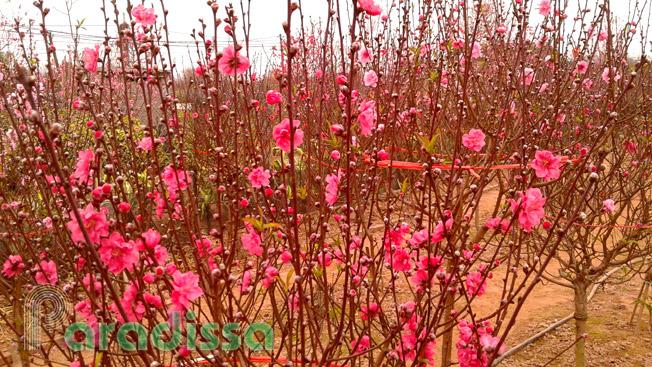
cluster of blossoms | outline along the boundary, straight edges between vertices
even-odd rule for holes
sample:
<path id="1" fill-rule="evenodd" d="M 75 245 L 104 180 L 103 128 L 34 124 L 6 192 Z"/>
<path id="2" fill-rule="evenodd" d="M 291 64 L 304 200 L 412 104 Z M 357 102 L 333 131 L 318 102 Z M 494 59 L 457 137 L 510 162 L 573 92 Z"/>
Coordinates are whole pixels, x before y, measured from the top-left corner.
<path id="1" fill-rule="evenodd" d="M 500 338 L 492 336 L 493 329 L 486 322 L 480 325 L 473 325 L 464 320 L 460 320 L 458 325 L 459 333 L 459 340 L 456 345 L 458 351 L 457 355 L 460 366 L 469 367 L 484 367 L 489 366 L 487 355 L 498 351 L 499 356 L 505 353 L 505 344 L 500 344 Z"/>

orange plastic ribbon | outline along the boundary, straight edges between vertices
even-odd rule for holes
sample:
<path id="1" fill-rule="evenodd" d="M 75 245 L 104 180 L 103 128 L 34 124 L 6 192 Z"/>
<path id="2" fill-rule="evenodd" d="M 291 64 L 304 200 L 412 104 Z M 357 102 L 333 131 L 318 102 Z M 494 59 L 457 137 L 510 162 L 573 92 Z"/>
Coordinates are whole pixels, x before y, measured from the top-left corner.
<path id="1" fill-rule="evenodd" d="M 570 224 L 577 226 L 593 228 L 604 228 L 627 229 L 652 229 L 652 225 L 622 225 L 624 226 L 618 225 L 595 225 L 573 222 Z M 550 216 L 545 216 L 550 219 L 555 220 L 558 218 Z M 563 222 L 568 223 L 569 221 L 559 218 L 559 220 Z"/>
<path id="2" fill-rule="evenodd" d="M 259 357 L 253 356 L 249 358 L 249 362 L 258 363 L 268 363 L 273 362 L 271 357 Z M 195 365 L 207 365 L 212 363 L 209 361 L 203 360 L 192 363 Z M 327 365 L 322 366 L 335 367 L 347 367 L 349 366 L 332 363 Z M 274 360 L 275 362 L 280 363 L 287 363 L 287 358 L 279 358 Z M 300 364 L 301 360 L 292 359 L 294 360 L 290 360 L 295 364 Z M 315 361 L 306 361 L 304 362 L 316 365 L 319 363 Z M 165 367 L 174 367 L 174 364 L 166 364 Z M 239 362 L 236 358 L 235 363 Z M 229 360 L 234 361 L 234 358 Z"/>
<path id="3" fill-rule="evenodd" d="M 510 164 L 506 165 L 482 166 L 465 166 L 443 165 L 432 165 L 433 170 L 434 169 L 448 170 L 457 169 L 473 171 L 507 169 L 516 169 L 525 167 L 519 164 Z M 419 170 L 423 170 L 423 164 L 419 163 L 393 160 L 382 160 L 375 163 L 380 167 L 389 167 L 398 169 Z M 562 156 L 562 163 L 568 163 L 566 162 L 577 163 L 583 160 L 580 158 L 570 159 L 566 156 Z M 372 163 L 369 157 L 365 155 L 365 161 L 368 165 Z M 526 167 L 531 167 L 531 163 L 524 166 Z"/>

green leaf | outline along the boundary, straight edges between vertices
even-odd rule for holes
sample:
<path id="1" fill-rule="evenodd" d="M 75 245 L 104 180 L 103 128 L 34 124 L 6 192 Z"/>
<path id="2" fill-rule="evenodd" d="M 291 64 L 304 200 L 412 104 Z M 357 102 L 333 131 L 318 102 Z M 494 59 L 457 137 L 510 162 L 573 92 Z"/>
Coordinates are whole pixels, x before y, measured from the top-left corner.
<path id="1" fill-rule="evenodd" d="M 327 144 L 332 146 L 334 148 L 338 148 L 338 140 L 335 138 L 331 139 L 323 139 L 322 141 Z"/>
<path id="2" fill-rule="evenodd" d="M 417 135 L 417 137 L 421 142 L 424 148 L 427 148 L 430 142 L 427 138 L 421 135 Z"/>
<path id="3" fill-rule="evenodd" d="M 103 352 L 99 352 L 96 358 L 95 366 L 100 365 L 101 362 L 103 357 Z"/>
<path id="4" fill-rule="evenodd" d="M 421 135 L 417 135 L 423 146 L 429 154 L 432 154 L 434 150 L 436 142 L 437 142 L 439 135 L 437 134 L 430 139 L 427 138 Z"/>
<path id="5" fill-rule="evenodd" d="M 419 46 L 419 47 L 415 49 L 416 48 L 409 48 L 409 50 L 413 52 L 414 56 L 419 56 L 421 52 L 423 46 Z"/>
<path id="6" fill-rule="evenodd" d="M 409 186 L 409 176 L 405 178 L 405 179 L 401 185 L 401 191 L 402 193 L 406 193 Z"/>
<path id="7" fill-rule="evenodd" d="M 274 169 L 278 171 L 280 171 L 282 168 L 282 166 L 279 160 L 275 160 L 273 163 Z"/>
<path id="8" fill-rule="evenodd" d="M 439 135 L 437 134 L 431 138 L 428 148 L 427 146 L 428 152 L 428 153 L 432 154 L 434 150 L 435 145 L 438 140 Z"/>
<path id="9" fill-rule="evenodd" d="M 307 191 L 306 187 L 301 187 L 297 188 L 297 194 L 299 199 L 305 200 L 307 197 Z"/>
<path id="10" fill-rule="evenodd" d="M 286 283 L 288 289 L 290 284 L 290 279 L 294 273 L 294 269 L 290 269 L 290 270 L 287 275 L 286 278 Z"/>
<path id="11" fill-rule="evenodd" d="M 259 232 L 262 232 L 264 229 L 262 222 L 253 218 L 242 218 L 242 220 L 249 223 L 253 225 L 255 229 Z"/>
<path id="12" fill-rule="evenodd" d="M 268 223 L 263 226 L 264 229 L 274 228 L 281 227 L 281 225 L 277 223 Z"/>

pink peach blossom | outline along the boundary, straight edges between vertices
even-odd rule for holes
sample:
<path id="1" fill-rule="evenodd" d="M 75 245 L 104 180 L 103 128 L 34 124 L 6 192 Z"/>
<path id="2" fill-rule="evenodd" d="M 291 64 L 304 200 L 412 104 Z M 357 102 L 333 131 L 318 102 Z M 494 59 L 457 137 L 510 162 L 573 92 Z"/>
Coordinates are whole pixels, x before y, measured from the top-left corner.
<path id="1" fill-rule="evenodd" d="M 282 256 L 281 254 L 281 259 L 284 264 L 289 262 L 292 261 L 292 257 L 291 253 L 287 251 L 283 251 Z"/>
<path id="2" fill-rule="evenodd" d="M 472 49 L 471 54 L 471 58 L 474 59 L 482 56 L 482 46 L 478 43 L 474 43 Z"/>
<path id="3" fill-rule="evenodd" d="M 178 271 L 173 273 L 173 283 L 172 281 L 173 290 L 171 294 L 171 300 L 177 310 L 188 309 L 191 302 L 205 294 L 199 285 L 199 276 L 191 272 L 182 273 Z"/>
<path id="4" fill-rule="evenodd" d="M 612 81 L 616 82 L 616 81 L 620 80 L 621 77 L 619 73 L 618 74 L 615 67 L 610 70 L 607 66 L 603 71 L 601 77 L 604 82 L 608 84 Z"/>
<path id="5" fill-rule="evenodd" d="M 89 180 L 90 167 L 95 157 L 93 150 L 91 149 L 84 151 L 78 151 L 78 161 L 76 165 L 76 169 L 72 176 L 80 181 L 80 183 L 87 184 Z"/>
<path id="6" fill-rule="evenodd" d="M 250 255 L 255 256 L 262 256 L 263 249 L 261 245 L 262 241 L 261 235 L 258 234 L 248 222 L 244 225 L 248 232 L 241 235 L 241 241 L 244 249 L 248 251 Z"/>
<path id="7" fill-rule="evenodd" d="M 430 239 L 432 243 L 437 243 L 443 241 L 446 230 L 451 228 L 454 223 L 453 218 L 448 218 L 444 224 L 442 221 L 439 221 L 431 235 L 431 239 Z"/>
<path id="8" fill-rule="evenodd" d="M 525 68 L 524 70 L 523 77 L 523 81 L 525 85 L 529 85 L 533 82 L 535 74 L 533 69 L 531 68 Z"/>
<path id="9" fill-rule="evenodd" d="M 343 173 L 339 170 L 337 174 L 328 174 L 325 179 L 326 183 L 327 182 L 325 198 L 328 205 L 333 205 L 337 200 L 339 191 L 338 186 Z"/>
<path id="10" fill-rule="evenodd" d="M 154 248 L 159 244 L 160 240 L 160 233 L 153 229 L 150 229 L 145 232 L 140 236 L 144 239 L 144 244 L 145 244 L 147 248 Z"/>
<path id="11" fill-rule="evenodd" d="M 153 8 L 146 8 L 141 4 L 138 5 L 131 10 L 131 15 L 135 18 L 137 23 L 139 23 L 143 26 L 153 26 L 156 22 L 156 16 Z"/>
<path id="12" fill-rule="evenodd" d="M 55 285 L 58 281 L 58 276 L 56 264 L 52 261 L 46 261 L 44 260 L 40 262 L 40 266 L 37 266 L 33 269 L 37 271 L 35 279 L 38 284 L 48 284 Z"/>
<path id="13" fill-rule="evenodd" d="M 154 260 L 155 258 L 157 264 L 160 266 L 165 264 L 169 256 L 166 247 L 160 245 L 156 245 L 154 248 Z"/>
<path id="14" fill-rule="evenodd" d="M 233 76 L 237 74 L 243 74 L 249 69 L 250 63 L 248 58 L 243 56 L 238 52 L 235 51 L 234 47 L 231 45 L 226 47 L 222 51 L 222 56 L 218 62 L 218 67 L 219 71 L 226 75 Z"/>
<path id="15" fill-rule="evenodd" d="M 174 168 L 170 165 L 167 165 L 161 175 L 161 177 L 167 187 L 170 201 L 174 201 L 176 199 L 178 191 L 187 189 L 188 184 L 192 183 L 192 180 L 187 172 L 183 170 Z"/>
<path id="16" fill-rule="evenodd" d="M 3 267 L 2 273 L 5 277 L 10 278 L 14 277 L 20 273 L 24 266 L 22 259 L 20 255 L 9 255 L 7 260 L 4 262 Z"/>
<path id="17" fill-rule="evenodd" d="M 487 219 L 486 224 L 487 228 L 494 230 L 502 230 L 504 234 L 505 233 L 509 233 L 511 230 L 510 221 L 506 219 L 502 219 L 498 217 L 494 218 L 491 218 Z"/>
<path id="18" fill-rule="evenodd" d="M 252 276 L 251 271 L 248 270 L 243 273 L 243 276 L 241 281 L 240 292 L 243 293 L 246 291 L 249 286 L 250 285 Z"/>
<path id="19" fill-rule="evenodd" d="M 483 274 L 478 272 L 468 274 L 465 284 L 467 289 L 468 296 L 476 296 L 481 297 L 485 292 L 487 287 L 487 283 L 484 279 Z"/>
<path id="20" fill-rule="evenodd" d="M 270 185 L 269 179 L 271 176 L 269 170 L 266 170 L 262 167 L 258 167 L 251 171 L 251 173 L 247 176 L 250 182 L 252 187 L 257 188 L 266 187 Z"/>
<path id="21" fill-rule="evenodd" d="M 371 134 L 372 127 L 375 127 L 376 120 L 377 118 L 375 104 L 375 100 L 369 99 L 363 102 L 360 106 L 359 111 L 360 111 L 358 119 L 359 124 L 363 135 L 367 136 Z"/>
<path id="22" fill-rule="evenodd" d="M 388 153 L 383 149 L 378 152 L 378 156 L 380 160 L 387 160 L 389 157 L 389 153 Z"/>
<path id="23" fill-rule="evenodd" d="M 632 155 L 637 153 L 637 148 L 636 144 L 632 141 L 624 141 L 623 144 L 623 148 Z"/>
<path id="24" fill-rule="evenodd" d="M 462 137 L 462 141 L 464 146 L 469 149 L 477 152 L 481 151 L 485 144 L 485 134 L 481 130 L 477 129 L 471 129 L 468 134 L 464 134 Z"/>
<path id="25" fill-rule="evenodd" d="M 376 16 L 381 14 L 382 12 L 382 8 L 375 4 L 374 0 L 358 0 L 358 5 L 371 16 Z"/>
<path id="26" fill-rule="evenodd" d="M 362 47 L 358 52 L 358 59 L 362 64 L 366 64 L 372 61 L 373 57 L 373 53 L 367 48 Z"/>
<path id="27" fill-rule="evenodd" d="M 144 137 L 138 144 L 139 148 L 143 150 L 144 151 L 151 151 L 153 147 L 153 139 L 150 137 Z"/>
<path id="28" fill-rule="evenodd" d="M 498 347 L 498 343 L 499 343 L 501 338 L 493 336 L 489 334 L 483 334 L 480 338 L 480 344 L 483 348 L 486 353 L 491 353 L 497 349 L 498 349 L 498 356 L 505 354 L 505 345 L 503 344 Z"/>
<path id="29" fill-rule="evenodd" d="M 412 246 L 416 246 L 418 247 L 425 243 L 427 241 L 428 241 L 429 236 L 428 231 L 427 229 L 423 229 L 423 230 L 415 232 L 409 242 Z"/>
<path id="30" fill-rule="evenodd" d="M 361 337 L 361 338 L 357 340 L 351 341 L 351 348 L 354 349 L 354 353 L 361 353 L 368 349 L 370 346 L 370 340 L 369 336 L 365 336 L 367 335 Z"/>
<path id="31" fill-rule="evenodd" d="M 195 74 L 197 77 L 201 77 L 206 70 L 206 66 L 202 65 L 198 65 L 195 70 Z"/>
<path id="32" fill-rule="evenodd" d="M 282 151 L 286 152 L 290 152 L 291 148 L 290 122 L 288 118 L 286 118 L 273 128 L 273 137 L 275 140 L 277 145 Z M 303 142 L 304 132 L 299 128 L 300 124 L 300 120 L 293 120 L 294 133 L 293 142 L 294 148 L 299 147 Z"/>
<path id="33" fill-rule="evenodd" d="M 543 150 L 535 152 L 535 159 L 530 166 L 535 169 L 535 173 L 538 178 L 542 178 L 547 181 L 551 179 L 558 179 L 560 176 L 560 168 L 562 165 L 562 157 L 558 155 L 555 155 L 549 151 Z"/>
<path id="34" fill-rule="evenodd" d="M 125 241 L 121 234 L 117 232 L 113 232 L 109 238 L 102 239 L 100 248 L 97 251 L 100 256 L 101 261 L 106 265 L 109 271 L 115 274 L 122 272 L 123 270 L 132 268 L 132 266 L 138 262 L 139 254 L 134 241 Z"/>
<path id="35" fill-rule="evenodd" d="M 367 321 L 374 318 L 375 317 L 379 314 L 380 310 L 380 309 L 379 305 L 373 302 L 369 302 L 369 306 L 365 305 L 361 305 L 360 318 L 366 321 Z"/>
<path id="36" fill-rule="evenodd" d="M 96 244 L 100 244 L 100 237 L 108 236 L 108 225 L 105 212 L 101 210 L 98 212 L 95 211 L 92 204 L 88 204 L 86 208 L 80 212 L 83 221 L 82 225 L 86 230 L 92 243 Z M 67 227 L 71 232 L 71 238 L 75 243 L 84 242 L 85 240 L 80 226 L 73 212 L 70 212 L 71 221 L 67 223 Z"/>
<path id="37" fill-rule="evenodd" d="M 377 87 L 378 77 L 375 71 L 371 70 L 370 70 L 364 74 L 364 84 L 365 86 L 374 88 Z"/>
<path id="38" fill-rule="evenodd" d="M 266 102 L 271 105 L 281 103 L 282 99 L 282 97 L 281 93 L 276 90 L 269 90 L 266 94 Z"/>
<path id="39" fill-rule="evenodd" d="M 84 55 L 82 56 L 82 60 L 84 63 L 84 67 L 87 71 L 91 72 L 96 73 L 98 69 L 97 63 L 99 55 L 99 50 L 100 46 L 95 44 L 94 48 L 84 48 Z"/>
<path id="40" fill-rule="evenodd" d="M 530 232 L 533 226 L 538 226 L 541 220 L 545 215 L 544 207 L 546 200 L 542 195 L 540 189 L 536 188 L 530 188 L 526 190 L 525 194 L 519 193 L 520 198 L 516 201 L 510 199 L 511 207 L 511 211 L 515 214 L 518 210 L 518 218 L 519 224 L 525 232 Z"/>
<path id="41" fill-rule="evenodd" d="M 539 14 L 545 16 L 549 15 L 552 9 L 551 4 L 549 0 L 541 0 L 539 4 L 538 11 L 539 9 Z"/>
<path id="42" fill-rule="evenodd" d="M 262 282 L 261 282 L 265 288 L 269 288 L 272 283 L 274 282 L 276 277 L 279 273 L 279 271 L 275 268 L 270 266 L 265 269 L 265 278 L 263 278 Z"/>
<path id="43" fill-rule="evenodd" d="M 585 74 L 588 69 L 588 63 L 585 61 L 581 61 L 577 63 L 576 67 L 575 72 L 579 74 Z"/>
<path id="44" fill-rule="evenodd" d="M 401 248 L 397 248 L 395 252 L 392 255 L 392 268 L 396 271 L 400 271 L 404 272 L 410 270 L 412 267 L 410 260 L 410 255 L 405 249 Z"/>

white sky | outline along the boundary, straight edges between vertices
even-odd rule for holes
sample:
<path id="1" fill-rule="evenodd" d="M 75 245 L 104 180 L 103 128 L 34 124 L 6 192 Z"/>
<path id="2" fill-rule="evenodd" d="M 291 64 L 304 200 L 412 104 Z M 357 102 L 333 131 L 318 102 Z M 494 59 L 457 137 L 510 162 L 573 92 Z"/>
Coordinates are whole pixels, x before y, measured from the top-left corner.
<path id="1" fill-rule="evenodd" d="M 53 31 L 55 43 L 59 51 L 64 50 L 72 43 L 69 34 L 70 30 L 66 8 L 66 1 L 72 1 L 71 19 L 73 24 L 84 19 L 84 29 L 79 30 L 82 38 L 80 47 L 89 47 L 102 41 L 104 23 L 100 9 L 103 0 L 45 0 L 45 6 L 52 10 L 45 20 L 49 30 Z M 202 17 L 208 22 L 213 15 L 205 0 L 164 0 L 169 13 L 168 19 L 171 41 L 184 43 L 174 45 L 172 49 L 174 61 L 179 65 L 190 66 L 190 61 L 196 59 L 193 40 L 189 35 L 193 28 L 199 30 L 198 18 Z M 265 58 L 271 51 L 272 47 L 279 44 L 279 36 L 282 31 L 282 23 L 286 17 L 287 0 L 251 0 L 251 52 Z M 0 0 L 0 15 L 10 18 L 21 15 L 26 18 L 37 18 L 38 12 L 30 0 Z M 323 20 L 327 13 L 327 0 L 302 0 L 302 8 L 306 22 Z M 630 0 L 611 0 L 611 8 L 617 16 L 623 19 L 627 17 Z M 219 0 L 220 8 L 218 15 L 225 18 L 224 5 L 232 2 L 236 8 L 236 14 L 240 13 L 240 0 Z M 146 0 L 145 7 L 154 6 L 161 22 L 160 0 Z M 569 0 L 569 19 L 575 16 L 578 0 Z M 113 8 L 109 0 L 106 0 L 108 16 L 113 17 Z M 376 0 L 386 11 L 391 0 Z M 126 9 L 126 0 L 117 0 L 119 10 Z M 583 0 L 588 2 L 590 8 L 596 8 L 599 0 Z M 293 18 L 293 30 L 299 23 L 298 11 Z M 218 42 L 227 40 L 227 35 L 219 31 Z M 109 23 L 114 30 L 109 32 L 111 36 L 116 33 L 112 17 Z M 343 18 L 348 19 L 347 11 L 343 10 Z M 539 0 L 534 0 L 534 14 Z M 341 3 L 351 3 L 351 0 L 340 0 Z M 37 51 L 43 52 L 43 46 L 38 46 Z M 139 4 L 140 0 L 132 0 L 132 4 Z M 538 14 L 533 20 L 540 21 Z M 446 0 L 454 3 L 459 0 Z M 240 32 L 241 22 L 239 22 L 238 31 Z"/>
<path id="2" fill-rule="evenodd" d="M 193 29 L 200 30 L 198 19 L 202 17 L 207 24 L 207 31 L 212 25 L 212 12 L 205 0 L 165 0 L 165 5 L 169 12 L 168 18 L 171 42 L 184 42 L 184 44 L 174 44 L 172 48 L 173 57 L 178 64 L 189 65 L 189 46 L 192 60 L 197 60 L 193 39 L 189 36 Z M 287 17 L 287 0 L 251 0 L 250 52 L 260 54 L 263 58 L 265 53 L 271 53 L 271 48 L 279 44 L 279 36 L 283 30 L 282 23 Z M 80 42 L 82 49 L 103 41 L 104 24 L 101 9 L 102 0 L 74 0 L 70 16 L 74 24 L 84 19 L 84 29 L 79 30 L 83 38 Z M 73 43 L 70 39 L 70 30 L 65 0 L 45 0 L 45 6 L 50 8 L 51 12 L 46 18 L 46 25 L 54 34 L 54 43 L 60 51 Z M 27 18 L 37 18 L 39 12 L 32 4 L 32 0 L 0 0 L 0 14 L 10 18 L 21 15 Z M 325 0 L 303 0 L 304 22 L 309 23 L 310 19 L 318 23 L 321 16 L 327 15 L 327 4 Z M 232 2 L 236 8 L 236 14 L 240 13 L 239 0 L 219 1 L 220 7 L 218 14 L 223 19 L 226 15 L 224 4 Z M 158 15 L 158 21 L 162 21 L 162 13 L 159 0 L 145 2 L 146 7 L 154 6 Z M 218 37 L 224 44 L 229 36 L 221 31 L 225 23 L 222 23 Z M 117 0 L 118 10 L 126 9 L 126 0 Z M 106 0 L 108 16 L 113 17 L 113 6 Z M 243 23 L 239 21 L 237 27 L 239 41 L 243 39 L 241 28 Z M 293 17 L 293 30 L 299 23 L 298 10 Z M 115 29 L 113 18 L 110 18 L 109 27 Z M 132 0 L 132 4 L 139 4 L 139 0 Z M 43 52 L 44 48 L 39 45 L 38 51 Z M 109 31 L 110 36 L 116 34 Z M 122 14 L 119 19 L 122 23 Z M 209 33 L 211 39 L 213 33 Z"/>

